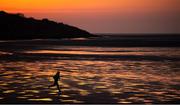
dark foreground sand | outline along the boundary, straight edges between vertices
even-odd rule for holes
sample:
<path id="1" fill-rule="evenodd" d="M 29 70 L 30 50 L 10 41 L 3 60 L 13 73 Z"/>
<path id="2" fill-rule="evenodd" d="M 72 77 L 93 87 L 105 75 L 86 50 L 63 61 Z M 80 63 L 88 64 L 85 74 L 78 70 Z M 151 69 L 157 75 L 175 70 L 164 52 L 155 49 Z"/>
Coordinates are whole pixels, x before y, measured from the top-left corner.
<path id="1" fill-rule="evenodd" d="M 179 79 L 180 71 L 179 73 L 180 65 L 180 58 L 177 56 L 157 56 L 153 55 L 149 56 L 143 55 L 94 55 L 90 54 L 84 55 L 80 55 L 76 53 L 72 54 L 61 54 L 39 53 L 41 54 L 33 53 L 23 53 L 26 51 L 48 49 L 58 46 L 70 46 L 74 45 L 79 46 L 88 46 L 88 44 L 91 44 L 91 46 L 96 46 L 92 43 L 84 43 L 84 40 L 73 40 L 69 41 L 65 40 L 61 41 L 33 40 L 35 41 L 19 41 L 1 42 L 0 47 L 0 104 L 18 104 L 22 103 L 26 104 L 39 103 L 43 104 L 76 103 L 93 103 L 100 104 L 107 103 L 111 104 L 116 103 L 159 103 L 163 104 L 168 103 L 176 103 L 176 104 L 180 102 L 180 77 Z M 47 87 L 53 83 L 52 77 L 58 69 L 61 73 L 61 81 L 59 81 L 61 88 L 62 93 L 59 96 L 56 87 L 50 88 Z M 177 45 L 175 49 L 178 49 Z"/>

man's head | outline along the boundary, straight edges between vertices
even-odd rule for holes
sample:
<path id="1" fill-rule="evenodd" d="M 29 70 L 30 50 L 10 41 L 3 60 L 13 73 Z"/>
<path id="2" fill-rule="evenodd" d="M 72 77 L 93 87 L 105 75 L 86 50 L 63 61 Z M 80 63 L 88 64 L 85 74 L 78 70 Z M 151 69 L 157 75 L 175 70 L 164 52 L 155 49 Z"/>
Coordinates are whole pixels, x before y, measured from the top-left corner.
<path id="1" fill-rule="evenodd" d="M 57 74 L 60 74 L 60 71 L 57 71 Z"/>

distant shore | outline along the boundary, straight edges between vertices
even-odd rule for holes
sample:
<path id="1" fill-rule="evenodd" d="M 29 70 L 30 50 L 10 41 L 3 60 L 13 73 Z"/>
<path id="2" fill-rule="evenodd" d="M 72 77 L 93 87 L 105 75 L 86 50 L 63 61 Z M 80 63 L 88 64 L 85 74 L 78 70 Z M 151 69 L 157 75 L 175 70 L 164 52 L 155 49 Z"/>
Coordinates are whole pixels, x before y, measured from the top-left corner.
<path id="1" fill-rule="evenodd" d="M 56 39 L 69 38 L 82 38 L 80 37 L 86 38 L 95 36 L 87 31 L 74 26 L 68 25 L 61 22 L 61 23 L 53 21 L 48 19 L 44 19 L 40 20 L 34 18 L 30 18 L 26 17 L 22 14 L 17 13 L 17 14 L 8 13 L 4 11 L 0 11 L 0 26 L 1 32 L 0 30 L 1 37 L 0 35 L 0 40 L 24 40 L 29 39 L 27 40 L 34 39 L 47 39 L 52 38 Z"/>
<path id="2" fill-rule="evenodd" d="M 180 47 L 180 36 L 178 35 L 166 35 L 148 36 L 144 35 L 136 36 L 124 36 L 106 35 L 102 35 L 98 37 L 84 38 L 77 38 L 59 39 L 44 39 L 26 40 L 1 40 L 0 43 L 0 48 L 7 46 L 10 48 L 12 47 L 10 46 L 20 46 L 21 49 L 21 46 L 29 46 L 46 45 L 53 45 L 72 46 L 91 46 L 110 47 Z"/>

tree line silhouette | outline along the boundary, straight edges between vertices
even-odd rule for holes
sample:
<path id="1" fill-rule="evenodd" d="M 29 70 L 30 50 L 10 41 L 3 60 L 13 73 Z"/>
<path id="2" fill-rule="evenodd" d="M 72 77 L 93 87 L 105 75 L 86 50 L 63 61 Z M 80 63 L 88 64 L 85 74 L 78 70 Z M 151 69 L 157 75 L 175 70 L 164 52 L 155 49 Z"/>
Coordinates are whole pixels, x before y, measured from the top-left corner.
<path id="1" fill-rule="evenodd" d="M 1 40 L 5 40 L 21 39 L 53 39 L 70 38 L 89 37 L 91 37 L 96 36 L 86 31 L 73 26 L 68 25 L 63 23 L 59 23 L 46 19 L 38 20 L 31 17 L 32 18 L 28 18 L 21 14 L 20 13 L 14 14 L 7 13 L 3 11 L 0 11 L 0 38 Z"/>

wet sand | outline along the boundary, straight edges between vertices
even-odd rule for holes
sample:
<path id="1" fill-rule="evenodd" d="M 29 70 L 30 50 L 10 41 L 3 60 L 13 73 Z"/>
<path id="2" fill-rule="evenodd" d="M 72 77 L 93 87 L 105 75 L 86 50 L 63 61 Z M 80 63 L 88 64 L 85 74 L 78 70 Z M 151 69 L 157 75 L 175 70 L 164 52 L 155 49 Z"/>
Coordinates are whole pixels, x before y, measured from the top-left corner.
<path id="1" fill-rule="evenodd" d="M 96 62 L 72 60 L 70 61 L 56 60 L 58 61 L 39 61 L 27 62 L 23 61 L 3 62 L 1 60 L 1 77 L 0 75 L 1 96 L 0 94 L 1 103 L 179 103 L 180 96 L 179 89 L 179 80 L 178 74 L 168 74 L 164 73 L 154 74 L 146 72 L 140 71 L 128 70 L 127 63 L 131 65 L 128 66 L 134 67 L 139 66 L 139 68 L 144 65 L 154 65 L 150 63 L 146 64 L 133 62 L 130 63 L 121 61 L 119 65 L 115 62 L 97 61 Z M 55 70 L 60 70 L 62 75 L 60 83 L 62 93 L 59 97 L 56 87 L 49 89 L 47 87 L 53 83 L 52 79 L 52 75 L 57 71 Z M 162 66 L 162 64 L 160 63 L 156 65 Z"/>
<path id="2" fill-rule="evenodd" d="M 27 41 L 21 42 L 7 42 L 1 43 L 0 48 L 0 104 L 26 104 L 39 103 L 43 104 L 76 103 L 93 103 L 100 104 L 107 103 L 111 104 L 118 103 L 159 103 L 163 104 L 168 103 L 174 103 L 176 104 L 180 102 L 180 77 L 179 79 L 180 71 L 180 59 L 178 55 L 178 48 L 165 48 L 161 51 L 177 52 L 165 57 L 166 53 L 157 54 L 153 51 L 153 55 L 147 51 L 142 48 L 138 48 L 144 51 L 143 53 L 126 51 L 128 48 L 125 50 L 113 48 L 115 51 L 109 51 L 112 55 L 108 55 L 109 53 L 103 49 L 96 48 L 95 53 L 89 53 L 90 50 L 95 49 L 90 47 L 86 48 L 84 55 L 79 55 L 78 52 L 82 52 L 82 46 L 80 50 L 70 46 L 67 50 L 65 45 L 59 44 L 48 44 L 54 41 Z M 56 87 L 50 88 L 47 87 L 53 83 L 53 76 L 57 70 L 60 70 L 62 78 L 59 82 L 62 92 L 59 97 Z M 36 53 L 39 51 L 45 50 L 54 51 L 53 47 L 57 48 L 57 46 L 60 46 L 60 50 L 56 49 L 56 51 L 60 51 L 61 53 Z M 64 53 L 62 51 L 76 52 L 74 54 Z M 118 54 L 113 56 L 114 52 L 118 49 Z M 123 55 L 123 52 L 128 53 L 127 55 Z M 75 40 L 78 42 L 83 40 Z"/>

